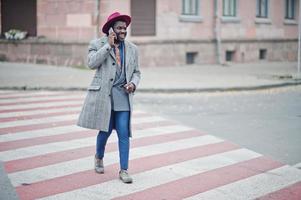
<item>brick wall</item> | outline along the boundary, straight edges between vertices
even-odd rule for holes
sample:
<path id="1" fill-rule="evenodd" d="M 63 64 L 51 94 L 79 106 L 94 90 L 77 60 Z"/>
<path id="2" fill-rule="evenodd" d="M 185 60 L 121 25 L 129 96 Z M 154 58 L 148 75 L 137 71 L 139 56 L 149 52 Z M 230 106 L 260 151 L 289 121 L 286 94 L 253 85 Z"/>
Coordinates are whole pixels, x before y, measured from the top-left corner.
<path id="1" fill-rule="evenodd" d="M 88 41 L 95 36 L 96 26 L 95 7 L 96 5 L 95 0 L 62 0 L 58 1 L 48 0 L 38 0 L 37 3 L 37 32 L 39 37 L 44 37 L 51 40 L 62 41 L 71 41 L 78 42 Z"/>

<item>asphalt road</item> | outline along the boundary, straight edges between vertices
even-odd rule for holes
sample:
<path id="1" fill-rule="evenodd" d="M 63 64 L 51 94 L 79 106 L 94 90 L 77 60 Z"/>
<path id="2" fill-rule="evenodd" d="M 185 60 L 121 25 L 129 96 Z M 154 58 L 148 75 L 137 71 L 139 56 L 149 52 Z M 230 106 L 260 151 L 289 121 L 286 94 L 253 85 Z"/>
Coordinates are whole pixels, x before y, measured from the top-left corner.
<path id="1" fill-rule="evenodd" d="M 243 92 L 202 93 L 162 94 L 145 94 L 139 93 L 135 95 L 135 104 L 137 108 L 158 114 L 196 128 L 206 133 L 228 140 L 241 146 L 255 151 L 287 164 L 300 166 L 301 158 L 301 86 L 290 87 L 274 89 Z"/>

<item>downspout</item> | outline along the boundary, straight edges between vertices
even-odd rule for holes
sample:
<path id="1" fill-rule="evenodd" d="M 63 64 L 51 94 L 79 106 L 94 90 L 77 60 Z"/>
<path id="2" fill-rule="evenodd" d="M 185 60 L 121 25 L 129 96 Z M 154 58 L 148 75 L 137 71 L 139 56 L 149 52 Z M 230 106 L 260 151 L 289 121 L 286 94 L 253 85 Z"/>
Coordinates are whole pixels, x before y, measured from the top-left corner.
<path id="1" fill-rule="evenodd" d="M 100 0 L 96 0 L 95 14 L 96 20 L 96 27 L 95 34 L 95 38 L 98 38 L 99 36 L 99 35 L 100 29 L 99 31 L 100 25 L 99 26 L 100 20 L 99 18 L 100 14 Z"/>
<path id="2" fill-rule="evenodd" d="M 300 50 L 301 52 L 301 0 L 299 0 L 299 9 L 298 13 L 299 17 L 298 26 L 298 59 L 297 74 L 298 78 L 300 78 L 301 77 L 300 70 L 300 64 L 301 60 L 300 55 L 301 57 L 300 52 L 301 54 Z"/>
<path id="3" fill-rule="evenodd" d="M 218 0 L 214 0 L 214 7 L 215 11 L 214 18 L 215 25 L 214 30 L 215 35 L 216 49 L 216 60 L 218 64 L 222 64 L 221 53 L 221 43 L 220 26 L 220 22 L 219 5 Z"/>

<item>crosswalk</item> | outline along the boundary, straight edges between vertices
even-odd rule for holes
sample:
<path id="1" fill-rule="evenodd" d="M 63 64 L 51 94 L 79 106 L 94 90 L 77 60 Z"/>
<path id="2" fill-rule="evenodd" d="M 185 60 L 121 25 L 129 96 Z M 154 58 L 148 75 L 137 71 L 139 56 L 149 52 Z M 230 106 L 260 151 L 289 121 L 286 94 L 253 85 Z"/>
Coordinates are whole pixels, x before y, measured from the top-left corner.
<path id="1" fill-rule="evenodd" d="M 0 160 L 4 162 L 5 170 L 20 199 L 39 199 L 56 200 L 63 199 L 94 200 L 118 199 L 157 200 L 161 199 L 172 200 L 180 199 L 193 200 L 243 200 L 250 199 L 273 200 L 277 199 L 296 200 L 301 200 L 301 170 L 278 162 L 268 157 L 224 140 L 168 119 L 136 109 L 133 114 L 133 136 L 131 140 L 130 161 L 129 171 L 134 180 L 133 184 L 123 184 L 118 178 L 119 162 L 117 136 L 113 133 L 108 142 L 104 161 L 105 167 L 105 174 L 95 174 L 93 167 L 93 162 L 95 151 L 95 139 L 97 132 L 93 130 L 84 129 L 75 125 L 84 99 L 85 92 L 33 91 L 0 91 Z"/>

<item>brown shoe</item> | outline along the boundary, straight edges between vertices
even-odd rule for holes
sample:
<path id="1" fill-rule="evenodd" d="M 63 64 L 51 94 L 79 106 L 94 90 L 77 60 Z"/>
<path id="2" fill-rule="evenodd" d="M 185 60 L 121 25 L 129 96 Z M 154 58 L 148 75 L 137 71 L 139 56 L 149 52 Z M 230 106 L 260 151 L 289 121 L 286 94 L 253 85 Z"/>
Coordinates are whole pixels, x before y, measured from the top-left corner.
<path id="1" fill-rule="evenodd" d="M 96 173 L 104 174 L 102 173 L 104 173 L 104 169 L 103 160 L 98 158 L 95 156 L 95 169 Z"/>
<path id="2" fill-rule="evenodd" d="M 122 182 L 127 183 L 132 183 L 133 181 L 133 180 L 129 174 L 128 174 L 127 170 L 121 170 L 119 173 L 119 177 Z"/>

